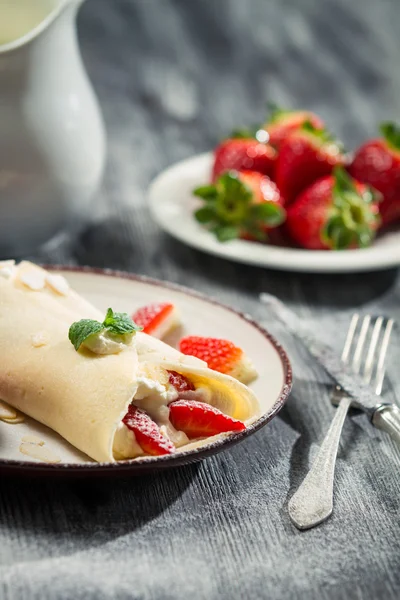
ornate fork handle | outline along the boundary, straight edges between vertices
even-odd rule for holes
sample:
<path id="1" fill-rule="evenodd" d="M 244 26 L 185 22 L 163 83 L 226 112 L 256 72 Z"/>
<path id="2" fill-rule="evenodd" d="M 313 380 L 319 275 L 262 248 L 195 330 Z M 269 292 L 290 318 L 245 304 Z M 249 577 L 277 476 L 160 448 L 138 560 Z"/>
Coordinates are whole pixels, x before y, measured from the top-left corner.
<path id="1" fill-rule="evenodd" d="M 333 420 L 311 468 L 303 482 L 289 502 L 288 508 L 291 521 L 300 529 L 306 529 L 314 526 L 323 521 L 333 512 L 333 488 L 336 457 L 343 424 L 352 400 L 349 396 L 343 396 L 340 401 Z"/>
<path id="2" fill-rule="evenodd" d="M 378 428 L 389 434 L 396 443 L 400 445 L 400 409 L 396 406 L 392 404 L 382 404 L 375 411 L 372 418 L 372 423 Z"/>

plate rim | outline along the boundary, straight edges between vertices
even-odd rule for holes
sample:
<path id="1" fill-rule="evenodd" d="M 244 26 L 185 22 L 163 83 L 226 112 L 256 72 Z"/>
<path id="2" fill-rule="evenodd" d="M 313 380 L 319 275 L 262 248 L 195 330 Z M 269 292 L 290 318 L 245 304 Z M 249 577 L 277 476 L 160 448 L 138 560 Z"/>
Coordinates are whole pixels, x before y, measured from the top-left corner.
<path id="1" fill-rule="evenodd" d="M 156 189 L 161 185 L 165 185 L 163 179 L 175 176 L 178 171 L 184 167 L 188 168 L 197 163 L 206 163 L 212 161 L 212 151 L 197 154 L 174 163 L 163 170 L 152 180 L 147 191 L 150 211 L 154 220 L 163 231 L 180 242 L 207 254 L 235 262 L 279 271 L 309 273 L 342 274 L 381 271 L 400 267 L 400 248 L 392 260 L 388 259 L 383 262 L 377 259 L 376 247 L 354 250 L 344 250 L 340 252 L 340 263 L 335 263 L 334 258 L 338 258 L 338 253 L 272 246 L 268 248 L 273 254 L 270 260 L 260 260 L 250 257 L 246 249 L 253 247 L 255 243 L 242 240 L 236 240 L 232 243 L 243 245 L 244 250 L 240 257 L 236 252 L 232 255 L 224 251 L 222 245 L 211 247 L 201 239 L 193 237 L 189 238 L 180 235 L 180 231 L 173 228 L 161 218 L 156 208 L 158 194 Z M 297 261 L 292 264 L 288 257 L 286 262 L 279 262 L 280 255 L 285 252 L 296 252 Z M 372 254 L 372 263 L 367 260 L 360 263 L 347 261 L 360 256 L 360 252 Z M 378 249 L 390 255 L 390 245 L 387 249 L 383 247 Z M 213 244 L 215 240 L 207 231 L 202 232 L 209 236 L 209 241 Z M 324 258 L 328 258 L 328 265 L 318 262 Z M 313 259 L 311 264 L 307 263 L 308 258 Z"/>
<path id="2" fill-rule="evenodd" d="M 240 442 L 266 425 L 276 416 L 286 403 L 292 389 L 293 381 L 293 372 L 290 360 L 285 350 L 275 337 L 248 314 L 238 310 L 220 301 L 212 296 L 208 297 L 200 292 L 179 284 L 155 278 L 142 274 L 137 274 L 115 269 L 87 266 L 48 264 L 40 264 L 43 268 L 53 271 L 79 273 L 114 277 L 165 288 L 182 293 L 220 307 L 233 313 L 244 321 L 257 329 L 272 345 L 279 356 L 283 369 L 283 376 L 284 382 L 278 397 L 270 410 L 263 414 L 253 423 L 243 431 L 217 440 L 206 446 L 194 449 L 174 455 L 168 455 L 157 457 L 145 457 L 139 462 L 134 459 L 113 463 L 109 462 L 61 463 L 52 464 L 10 459 L 0 459 L 0 472 L 9 473 L 19 473 L 23 472 L 34 475 L 45 474 L 66 474 L 74 475 L 128 473 L 135 475 L 182 466 L 202 460 Z"/>

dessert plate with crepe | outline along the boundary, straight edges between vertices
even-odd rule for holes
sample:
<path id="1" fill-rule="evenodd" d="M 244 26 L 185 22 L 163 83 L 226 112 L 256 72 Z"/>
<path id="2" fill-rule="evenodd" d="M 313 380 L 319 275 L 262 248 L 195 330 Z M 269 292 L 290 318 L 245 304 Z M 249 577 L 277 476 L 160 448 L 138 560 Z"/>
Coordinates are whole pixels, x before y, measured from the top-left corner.
<path id="1" fill-rule="evenodd" d="M 291 386 L 291 369 L 286 353 L 271 336 L 248 317 L 189 290 L 154 280 L 119 272 L 85 268 L 43 268 L 28 262 L 2 261 L 0 265 L 0 471 L 43 474 L 141 473 L 180 465 L 199 460 L 244 440 L 274 417 L 287 399 Z"/>

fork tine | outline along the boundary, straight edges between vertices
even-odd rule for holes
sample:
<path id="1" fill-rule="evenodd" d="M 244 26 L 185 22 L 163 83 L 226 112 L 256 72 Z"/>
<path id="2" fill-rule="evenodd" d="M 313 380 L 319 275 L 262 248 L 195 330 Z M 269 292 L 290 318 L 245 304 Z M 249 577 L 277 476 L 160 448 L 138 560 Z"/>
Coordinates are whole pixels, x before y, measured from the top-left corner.
<path id="1" fill-rule="evenodd" d="M 352 317 L 349 327 L 347 335 L 343 349 L 341 357 L 342 362 L 347 362 L 350 352 L 355 333 L 359 319 L 359 315 L 355 313 Z"/>
<path id="2" fill-rule="evenodd" d="M 394 323 L 393 319 L 389 319 L 386 324 L 382 341 L 378 362 L 375 381 L 375 392 L 377 395 L 381 395 L 385 373 L 385 360 L 393 327 Z"/>
<path id="3" fill-rule="evenodd" d="M 364 370 L 364 379 L 366 383 L 370 383 L 372 376 L 374 368 L 374 357 L 378 342 L 380 333 L 382 327 L 383 321 L 383 317 L 378 317 L 374 325 L 370 343 L 365 363 Z"/>
<path id="4" fill-rule="evenodd" d="M 352 365 L 354 373 L 359 373 L 360 369 L 361 362 L 362 352 L 366 339 L 371 319 L 371 315 L 366 315 L 363 320 L 353 359 Z"/>

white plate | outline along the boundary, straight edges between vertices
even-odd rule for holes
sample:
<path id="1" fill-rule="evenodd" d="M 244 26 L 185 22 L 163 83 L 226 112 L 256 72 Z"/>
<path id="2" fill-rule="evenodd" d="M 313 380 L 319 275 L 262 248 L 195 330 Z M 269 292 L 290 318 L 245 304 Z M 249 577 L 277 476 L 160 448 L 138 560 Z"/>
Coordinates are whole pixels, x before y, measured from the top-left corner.
<path id="1" fill-rule="evenodd" d="M 161 457 L 152 457 L 114 463 L 95 463 L 48 428 L 29 418 L 23 423 L 12 425 L 0 421 L 0 471 L 15 471 L 27 473 L 93 474 L 103 472 L 127 472 L 137 474 L 156 469 L 182 465 L 215 453 L 243 439 L 267 423 L 282 407 L 290 391 L 291 383 L 291 368 L 285 352 L 270 335 L 248 317 L 190 290 L 155 280 L 114 271 L 86 268 L 73 267 L 59 269 L 77 291 L 104 312 L 109 306 L 130 314 L 139 307 L 152 302 L 171 301 L 178 307 L 183 321 L 183 328 L 179 335 L 197 334 L 230 339 L 245 350 L 253 361 L 260 376 L 252 386 L 260 401 L 262 415 L 255 423 L 239 434 L 229 434 L 197 449 Z M 21 438 L 27 435 L 34 435 L 44 440 L 46 446 L 62 460 L 57 464 L 47 464 L 19 453 Z"/>
<path id="2" fill-rule="evenodd" d="M 309 272 L 351 272 L 375 270 L 400 266 L 400 231 L 388 233 L 379 238 L 372 247 L 367 249 L 335 252 L 302 250 L 298 249 L 277 247 L 239 240 L 223 243 L 218 242 L 215 237 L 200 226 L 191 215 L 200 202 L 191 193 L 194 188 L 209 181 L 212 163 L 212 153 L 206 153 L 181 162 L 169 168 L 158 176 L 151 185 L 149 192 L 150 209 L 155 219 L 162 229 L 182 242 L 205 252 L 248 264 L 283 270 Z"/>

